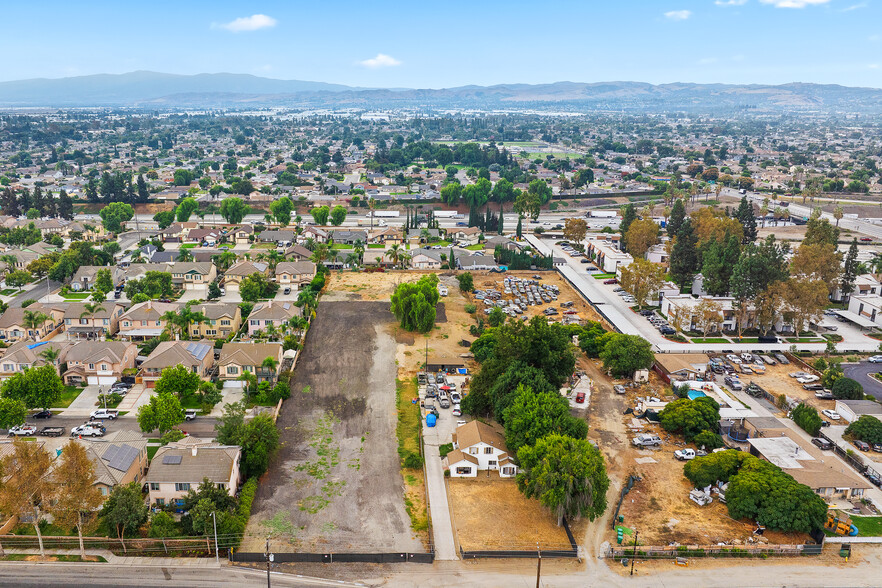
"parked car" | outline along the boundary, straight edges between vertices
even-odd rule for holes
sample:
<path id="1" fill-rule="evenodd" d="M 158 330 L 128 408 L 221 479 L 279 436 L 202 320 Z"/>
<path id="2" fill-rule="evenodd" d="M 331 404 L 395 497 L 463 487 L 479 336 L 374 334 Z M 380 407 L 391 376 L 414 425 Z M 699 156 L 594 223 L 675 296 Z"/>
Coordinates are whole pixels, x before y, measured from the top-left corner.
<path id="1" fill-rule="evenodd" d="M 801 384 L 805 384 L 817 382 L 820 378 L 815 375 L 808 375 L 803 377 L 797 378 L 797 382 Z"/>
<path id="2" fill-rule="evenodd" d="M 882 444 L 877 444 L 879 443 L 871 445 L 874 452 L 878 452 L 882 453 Z"/>
<path id="3" fill-rule="evenodd" d="M 741 382 L 738 379 L 728 376 L 724 378 L 724 383 L 732 389 L 732 390 L 739 391 L 743 389 Z"/>
<path id="4" fill-rule="evenodd" d="M 813 438 L 811 442 L 815 445 L 820 449 L 825 450 L 829 450 L 833 448 L 833 444 L 829 441 L 825 439 L 821 438 Z"/>
<path id="5" fill-rule="evenodd" d="M 822 389 L 822 390 L 815 392 L 815 398 L 823 400 L 831 400 L 834 398 L 832 393 L 833 392 L 827 389 Z"/>
<path id="6" fill-rule="evenodd" d="M 614 389 L 615 393 L 620 394 L 625 394 L 626 390 L 624 386 L 620 384 L 616 384 L 615 386 L 614 384 Z"/>
<path id="7" fill-rule="evenodd" d="M 49 410 L 44 410 L 38 412 L 33 415 L 32 414 L 32 418 L 39 419 L 47 419 L 52 417 L 53 413 Z"/>
<path id="8" fill-rule="evenodd" d="M 787 365 L 790 363 L 786 356 L 782 353 L 774 353 L 773 356 L 776 360 L 783 365 Z"/>
<path id="9" fill-rule="evenodd" d="M 198 413 L 199 412 L 195 409 L 183 409 L 185 421 L 192 421 L 197 417 Z"/>
<path id="10" fill-rule="evenodd" d="M 576 395 L 575 399 L 576 403 L 584 403 L 586 398 L 586 393 L 584 392 L 578 392 Z"/>
<path id="11" fill-rule="evenodd" d="M 646 447 L 650 446 L 654 447 L 658 447 L 662 442 L 661 438 L 657 435 L 651 434 L 640 434 L 632 439 L 632 444 L 639 447 Z"/>
<path id="12" fill-rule="evenodd" d="M 824 387 L 823 384 L 817 383 L 811 383 L 809 384 L 805 384 L 804 383 L 803 388 L 808 391 L 812 391 L 823 390 Z"/>
<path id="13" fill-rule="evenodd" d="M 104 436 L 106 429 L 102 425 L 87 423 L 86 424 L 71 428 L 71 436 L 86 436 L 97 437 Z"/>
<path id="14" fill-rule="evenodd" d="M 860 451 L 865 451 L 865 452 L 870 450 L 870 445 L 865 442 L 861 440 L 854 440 L 853 443 Z"/>
<path id="15" fill-rule="evenodd" d="M 459 403 L 457 403 L 453 405 L 452 410 L 452 415 L 455 416 L 461 416 L 462 414 L 461 407 Z"/>
<path id="16" fill-rule="evenodd" d="M 105 420 L 103 419 L 115 420 L 119 415 L 119 411 L 115 409 L 97 409 L 90 414 L 90 420 Z"/>
<path id="17" fill-rule="evenodd" d="M 283 294 L 285 295 L 289 295 L 291 292 L 291 288 L 289 287 L 285 287 L 283 290 Z"/>
<path id="18" fill-rule="evenodd" d="M 8 430 L 8 436 L 30 436 L 35 435 L 37 430 L 35 426 L 27 424 L 22 425 L 13 427 Z"/>
<path id="19" fill-rule="evenodd" d="M 827 409 L 825 409 L 821 411 L 822 414 L 832 420 L 837 421 L 841 419 L 841 417 L 838 413 L 833 410 Z"/>
<path id="20" fill-rule="evenodd" d="M 607 284 L 608 285 L 613 284 L 617 284 L 618 282 L 618 280 L 614 278 L 612 279 L 608 279 L 603 281 L 603 284 Z"/>
<path id="21" fill-rule="evenodd" d="M 867 361 L 871 363 L 882 363 L 882 355 L 876 355 L 869 357 Z"/>
<path id="22" fill-rule="evenodd" d="M 696 453 L 693 449 L 689 448 L 685 448 L 683 449 L 677 450 L 674 452 L 674 456 L 677 460 L 684 461 L 692 460 L 696 457 Z"/>
<path id="23" fill-rule="evenodd" d="M 797 372 L 788 373 L 789 377 L 796 378 L 800 378 L 811 375 L 809 373 L 801 371 L 797 371 Z"/>

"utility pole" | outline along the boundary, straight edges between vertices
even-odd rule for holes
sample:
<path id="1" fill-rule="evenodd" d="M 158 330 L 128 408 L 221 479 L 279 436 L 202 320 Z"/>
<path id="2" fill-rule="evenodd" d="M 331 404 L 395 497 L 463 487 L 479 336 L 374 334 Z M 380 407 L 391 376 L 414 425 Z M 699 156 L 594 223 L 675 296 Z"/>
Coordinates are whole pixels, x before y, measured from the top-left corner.
<path id="1" fill-rule="evenodd" d="M 634 542 L 634 549 L 632 554 L 631 565 L 630 575 L 633 576 L 634 568 L 634 563 L 636 555 L 637 549 L 638 532 L 635 529 Z"/>
<path id="2" fill-rule="evenodd" d="M 265 553 L 267 566 L 267 588 L 271 588 L 270 573 L 270 564 L 271 562 L 269 550 L 269 537 L 267 537 L 266 542 L 266 549 Z"/>
<path id="3" fill-rule="evenodd" d="M 537 552 L 538 556 L 537 565 L 537 569 L 536 588 L 540 588 L 541 561 L 541 549 L 539 548 L 539 544 L 537 541 Z"/>
<path id="4" fill-rule="evenodd" d="M 216 563 L 219 563 L 219 550 L 217 533 L 216 522 L 216 512 L 213 511 L 212 514 L 213 519 L 214 535 L 215 539 L 216 557 Z"/>

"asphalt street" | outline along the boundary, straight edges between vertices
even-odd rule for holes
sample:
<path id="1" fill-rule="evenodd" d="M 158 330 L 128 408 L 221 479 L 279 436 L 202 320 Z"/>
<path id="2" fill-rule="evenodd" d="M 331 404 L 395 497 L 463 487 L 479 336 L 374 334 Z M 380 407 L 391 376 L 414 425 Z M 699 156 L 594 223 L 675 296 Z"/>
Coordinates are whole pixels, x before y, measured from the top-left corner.
<path id="1" fill-rule="evenodd" d="M 843 365 L 843 371 L 844 375 L 857 381 L 863 386 L 865 393 L 870 395 L 878 400 L 882 400 L 882 383 L 870 375 L 878 372 L 882 372 L 882 364 L 874 364 L 867 361 L 863 361 L 857 364 L 851 364 Z"/>
<path id="2" fill-rule="evenodd" d="M 49 426 L 61 426 L 66 428 L 65 435 L 69 435 L 71 428 L 88 422 L 88 417 L 66 417 L 56 415 L 49 419 L 39 419 L 27 418 L 26 423 L 35 425 L 39 429 Z M 194 421 L 181 423 L 180 428 L 189 434 L 196 437 L 214 437 L 215 433 L 214 428 L 217 419 L 210 417 L 197 417 Z M 108 433 L 120 430 L 127 430 L 141 433 L 136 418 L 127 416 L 113 420 L 105 420 L 104 424 Z M 1 434 L 5 434 L 7 430 L 3 430 Z"/>

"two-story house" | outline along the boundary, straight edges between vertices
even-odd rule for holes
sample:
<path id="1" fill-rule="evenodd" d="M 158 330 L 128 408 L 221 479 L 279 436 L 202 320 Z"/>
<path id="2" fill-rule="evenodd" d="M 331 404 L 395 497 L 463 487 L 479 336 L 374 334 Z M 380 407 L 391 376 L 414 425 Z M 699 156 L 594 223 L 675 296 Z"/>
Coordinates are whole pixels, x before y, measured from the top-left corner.
<path id="1" fill-rule="evenodd" d="M 242 260 L 237 262 L 224 272 L 224 276 L 222 281 L 225 287 L 233 291 L 237 291 L 242 280 L 246 277 L 256 273 L 269 277 L 269 265 L 262 262 L 254 262 L 246 260 Z"/>
<path id="2" fill-rule="evenodd" d="M 38 341 L 46 337 L 55 330 L 60 328 L 63 323 L 63 310 L 52 306 L 48 306 L 37 302 L 25 308 L 8 308 L 0 317 L 0 340 L 9 343 L 24 339 L 29 339 Z"/>
<path id="3" fill-rule="evenodd" d="M 51 350 L 52 354 L 57 354 L 57 358 L 52 362 L 58 369 L 66 360 L 66 354 L 72 347 L 74 343 L 66 342 L 48 342 L 36 344 L 30 341 L 22 340 L 11 345 L 2 351 L 0 358 L 0 379 L 5 379 L 32 367 L 37 367 L 50 363 L 47 359 L 47 351 Z"/>
<path id="4" fill-rule="evenodd" d="M 451 477 L 476 477 L 480 471 L 498 471 L 500 478 L 512 478 L 516 476 L 518 468 L 511 460 L 503 435 L 490 426 L 479 421 L 472 421 L 458 427 L 453 435 L 453 442 L 454 450 L 449 453 L 446 458 Z"/>
<path id="5" fill-rule="evenodd" d="M 316 264 L 310 261 L 300 261 L 298 262 L 282 262 L 277 264 L 275 270 L 275 280 L 281 286 L 299 286 L 310 282 L 316 276 Z"/>
<path id="6" fill-rule="evenodd" d="M 103 302 L 96 308 L 90 310 L 85 303 L 76 302 L 67 304 L 64 310 L 64 324 L 68 339 L 102 339 L 115 334 L 118 330 L 120 317 L 125 313 L 125 307 L 121 304 L 109 300 Z"/>
<path id="7" fill-rule="evenodd" d="M 283 332 L 288 322 L 291 318 L 303 316 L 301 308 L 290 302 L 279 302 L 270 300 L 256 303 L 248 317 L 248 334 L 253 337 L 259 331 L 266 333 L 270 325 L 278 331 Z"/>
<path id="8" fill-rule="evenodd" d="M 284 255 L 287 260 L 296 261 L 310 261 L 314 253 L 302 245 L 298 244 L 293 244 L 284 251 Z"/>
<path id="9" fill-rule="evenodd" d="M 102 496 L 107 497 L 117 485 L 124 485 L 132 482 L 141 483 L 148 470 L 147 439 L 133 431 L 120 430 L 109 434 L 102 438 L 75 440 L 85 446 L 87 454 L 94 467 L 95 480 L 93 484 L 101 492 Z M 62 479 L 58 483 L 65 484 Z"/>
<path id="10" fill-rule="evenodd" d="M 214 302 L 192 305 L 190 310 L 195 313 L 200 313 L 204 315 L 206 320 L 200 323 L 192 322 L 188 330 L 191 338 L 205 338 L 212 339 L 225 338 L 234 332 L 238 331 L 241 326 L 241 308 L 235 303 Z"/>
<path id="11" fill-rule="evenodd" d="M 125 278 L 125 273 L 117 267 L 93 266 L 80 266 L 72 278 L 70 286 L 71 290 L 78 292 L 91 290 L 94 285 L 98 271 L 104 269 L 109 270 L 111 274 L 112 285 L 115 286 L 123 282 Z"/>
<path id="12" fill-rule="evenodd" d="M 236 244 L 246 244 L 250 242 L 250 238 L 254 233 L 252 225 L 238 225 L 228 232 L 228 238 L 232 240 Z"/>
<path id="13" fill-rule="evenodd" d="M 160 342 L 147 359 L 142 362 L 138 376 L 139 380 L 148 388 L 153 388 L 165 369 L 179 365 L 182 365 L 194 373 L 199 374 L 201 378 L 208 379 L 214 362 L 213 343 L 214 342 L 205 339 L 198 341 L 166 341 Z"/>
<path id="14" fill-rule="evenodd" d="M 263 366 L 264 361 L 268 358 L 274 359 L 277 365 L 281 363 L 283 351 L 281 343 L 254 343 L 228 342 L 222 347 L 220 357 L 217 363 L 218 367 L 218 377 L 222 380 L 234 381 L 241 380 L 244 373 L 252 373 L 256 375 L 259 382 L 264 381 L 274 382 L 277 368 L 271 369 Z"/>
<path id="15" fill-rule="evenodd" d="M 72 345 L 65 355 L 65 362 L 68 368 L 62 375 L 65 385 L 77 385 L 85 383 L 91 385 L 111 385 L 121 378 L 124 371 L 135 367 L 135 360 L 138 354 L 138 348 L 134 343 L 119 341 L 87 341 Z"/>
<path id="16" fill-rule="evenodd" d="M 214 281 L 217 275 L 217 271 L 213 263 L 209 262 L 176 262 L 169 264 L 168 270 L 172 275 L 172 283 L 177 287 L 189 290 L 192 289 L 206 289 L 211 282 Z"/>
<path id="17" fill-rule="evenodd" d="M 160 447 L 152 460 L 144 480 L 148 488 L 149 502 L 152 506 L 163 508 L 170 504 L 179 507 L 183 505 L 183 499 L 189 490 L 196 490 L 206 478 L 219 488 L 234 496 L 239 486 L 241 449 L 237 446 L 226 446 L 192 437 L 186 437 L 180 441 Z"/>
<path id="18" fill-rule="evenodd" d="M 144 340 L 159 336 L 167 326 L 167 322 L 162 316 L 167 312 L 177 312 L 181 305 L 177 303 L 164 303 L 151 300 L 134 305 L 119 317 L 119 330 L 118 334 L 120 338 L 131 340 Z"/>
<path id="19" fill-rule="evenodd" d="M 451 229 L 448 233 L 448 237 L 466 245 L 475 245 L 479 243 L 479 238 L 482 233 L 481 229 L 477 227 L 461 227 L 459 228 Z"/>

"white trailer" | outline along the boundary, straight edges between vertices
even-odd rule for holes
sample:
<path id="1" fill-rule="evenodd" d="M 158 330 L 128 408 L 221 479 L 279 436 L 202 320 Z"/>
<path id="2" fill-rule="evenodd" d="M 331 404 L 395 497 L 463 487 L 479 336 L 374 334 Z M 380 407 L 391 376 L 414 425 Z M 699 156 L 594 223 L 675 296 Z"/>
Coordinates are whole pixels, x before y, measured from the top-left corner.
<path id="1" fill-rule="evenodd" d="M 372 216 L 375 218 L 397 218 L 401 215 L 399 211 L 383 211 L 375 210 L 368 213 L 368 216 Z"/>
<path id="2" fill-rule="evenodd" d="M 617 211 L 613 210 L 595 210 L 593 209 L 588 211 L 587 215 L 591 218 L 615 218 L 617 215 Z"/>
<path id="3" fill-rule="evenodd" d="M 464 218 L 464 214 L 453 211 L 441 210 L 437 210 L 433 212 L 434 217 L 441 219 L 441 218 L 456 219 Z"/>

